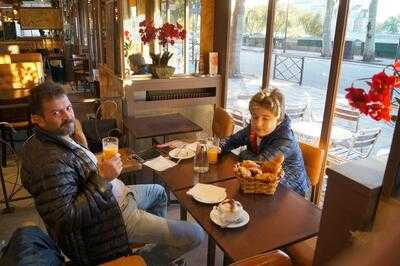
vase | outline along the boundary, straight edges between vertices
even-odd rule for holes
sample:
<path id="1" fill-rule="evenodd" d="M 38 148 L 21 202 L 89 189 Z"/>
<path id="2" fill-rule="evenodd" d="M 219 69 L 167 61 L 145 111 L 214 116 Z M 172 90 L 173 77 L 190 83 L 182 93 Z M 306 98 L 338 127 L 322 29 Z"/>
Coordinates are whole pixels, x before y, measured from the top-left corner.
<path id="1" fill-rule="evenodd" d="M 159 79 L 168 79 L 173 75 L 175 71 L 175 67 L 167 66 L 159 66 L 151 65 L 150 67 L 153 77 Z"/>

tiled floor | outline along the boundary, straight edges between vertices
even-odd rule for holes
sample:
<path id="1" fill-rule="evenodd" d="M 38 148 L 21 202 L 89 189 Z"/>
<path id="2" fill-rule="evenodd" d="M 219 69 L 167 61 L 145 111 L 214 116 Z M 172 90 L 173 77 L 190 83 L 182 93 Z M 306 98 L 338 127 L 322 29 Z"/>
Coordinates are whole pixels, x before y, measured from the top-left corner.
<path id="1" fill-rule="evenodd" d="M 26 200 L 13 202 L 11 204 L 15 209 L 13 213 L 5 214 L 0 214 L 0 247 L 9 240 L 12 234 L 17 228 L 22 226 L 28 222 L 32 222 L 40 226 L 45 231 L 44 224 L 35 209 L 33 201 L 30 199 Z M 207 247 L 207 237 L 200 246 L 185 255 L 186 260 L 189 266 L 197 266 L 206 265 Z M 21 182 L 17 178 L 15 162 L 9 161 L 9 166 L 3 170 L 5 174 L 6 184 L 8 192 L 9 194 L 12 190 L 15 182 L 18 188 Z M 179 219 L 179 205 L 174 204 L 169 206 L 167 216 L 171 219 Z M 216 255 L 216 265 L 222 265 L 223 256 L 221 250 L 217 248 Z M 20 197 L 28 195 L 28 194 L 22 187 L 15 196 Z M 150 179 L 146 177 L 146 173 L 143 178 L 138 179 L 138 182 L 146 182 Z M 0 204 L 0 211 L 5 208 L 5 204 Z M 194 222 L 194 220 L 189 215 L 188 220 Z M 3 199 L 3 194 L 0 192 L 0 199 Z"/>

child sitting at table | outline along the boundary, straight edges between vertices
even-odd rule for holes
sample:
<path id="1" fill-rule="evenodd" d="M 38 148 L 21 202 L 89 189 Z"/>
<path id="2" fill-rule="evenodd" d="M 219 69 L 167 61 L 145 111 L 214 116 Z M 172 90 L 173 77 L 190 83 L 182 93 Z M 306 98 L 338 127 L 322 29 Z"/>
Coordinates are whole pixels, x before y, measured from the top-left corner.
<path id="1" fill-rule="evenodd" d="M 309 191 L 309 184 L 301 151 L 290 126 L 290 118 L 285 114 L 284 107 L 284 97 L 278 89 L 274 89 L 271 91 L 263 90 L 254 95 L 251 99 L 249 104 L 249 108 L 251 115 L 251 124 L 230 137 L 221 141 L 220 147 L 222 153 L 227 153 L 236 148 L 247 145 L 247 150 L 242 151 L 239 155 L 241 159 L 258 161 L 267 160 L 272 160 L 277 154 L 282 153 L 285 159 L 283 164 L 284 176 L 280 182 L 287 186 L 304 197 Z"/>

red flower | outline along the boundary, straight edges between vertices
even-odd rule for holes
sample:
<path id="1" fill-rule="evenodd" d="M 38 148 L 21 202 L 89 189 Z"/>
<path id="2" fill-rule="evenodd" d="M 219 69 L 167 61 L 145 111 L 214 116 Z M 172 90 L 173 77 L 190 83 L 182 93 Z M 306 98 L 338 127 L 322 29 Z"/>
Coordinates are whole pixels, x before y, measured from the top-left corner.
<path id="1" fill-rule="evenodd" d="M 385 72 L 381 72 L 377 74 L 375 74 L 372 78 L 372 89 L 377 90 L 378 93 L 389 93 L 389 92 L 393 87 L 396 81 L 396 77 L 394 76 L 387 76 Z"/>
<path id="2" fill-rule="evenodd" d="M 144 44 L 149 43 L 157 38 L 159 40 L 159 44 L 164 47 L 169 44 L 174 45 L 176 39 L 182 39 L 182 40 L 186 38 L 186 32 L 180 24 L 176 22 L 176 25 L 169 23 L 165 23 L 159 28 L 155 28 L 151 19 L 147 19 L 139 23 L 140 28 L 139 31 L 141 39 Z"/>
<path id="3" fill-rule="evenodd" d="M 369 101 L 368 96 L 364 90 L 360 88 L 356 88 L 352 87 L 346 89 L 347 93 L 345 97 L 349 102 L 350 106 L 357 108 L 361 112 L 367 115 L 368 113 L 368 107 L 367 105 Z"/>
<path id="4" fill-rule="evenodd" d="M 125 38 L 129 38 L 130 33 L 128 32 L 130 31 L 125 30 L 124 33 Z"/>
<path id="5" fill-rule="evenodd" d="M 400 59 L 397 59 L 393 65 L 394 69 L 399 72 L 400 72 Z"/>

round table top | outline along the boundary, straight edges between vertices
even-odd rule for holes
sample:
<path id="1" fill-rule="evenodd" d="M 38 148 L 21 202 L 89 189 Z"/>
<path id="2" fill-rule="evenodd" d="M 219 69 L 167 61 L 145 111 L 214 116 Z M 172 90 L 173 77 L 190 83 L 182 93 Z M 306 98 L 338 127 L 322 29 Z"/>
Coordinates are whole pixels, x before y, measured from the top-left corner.
<path id="1" fill-rule="evenodd" d="M 322 122 L 300 121 L 292 123 L 292 130 L 297 134 L 308 138 L 319 139 L 320 137 L 322 126 Z M 352 138 L 353 137 L 353 133 L 349 130 L 338 126 L 333 125 L 332 127 L 331 136 L 331 141 L 334 142 L 339 142 L 347 140 Z"/>

